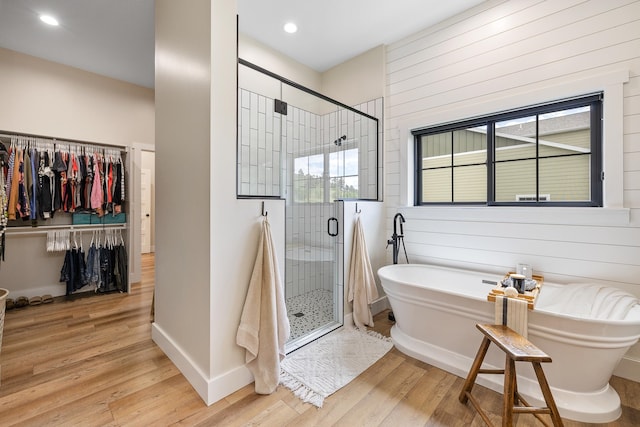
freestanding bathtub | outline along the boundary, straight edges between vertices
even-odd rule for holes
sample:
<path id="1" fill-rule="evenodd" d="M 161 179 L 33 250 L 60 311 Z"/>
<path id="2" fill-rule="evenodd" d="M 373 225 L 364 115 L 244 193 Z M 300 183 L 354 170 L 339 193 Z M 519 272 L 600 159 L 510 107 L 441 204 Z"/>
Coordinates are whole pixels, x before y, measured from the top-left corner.
<path id="1" fill-rule="evenodd" d="M 468 373 L 482 338 L 475 327 L 475 323 L 494 323 L 494 306 L 486 298 L 493 285 L 483 283 L 482 280 L 498 281 L 503 277 L 493 274 L 419 264 L 403 264 L 381 267 L 378 273 L 397 322 L 391 330 L 394 345 L 406 354 L 464 378 Z M 621 415 L 620 399 L 616 392 L 608 383 L 614 369 L 625 353 L 640 337 L 640 305 L 633 306 L 623 320 L 599 320 L 582 318 L 544 309 L 554 301 L 545 301 L 545 294 L 553 298 L 553 289 L 566 286 L 544 282 L 534 310 L 529 312 L 528 339 L 549 355 L 554 362 L 542 364 L 561 416 L 581 422 L 601 423 L 613 421 Z M 528 363 L 517 363 L 518 391 L 535 405 L 545 404 L 533 371 Z M 502 370 L 504 364 L 504 354 L 491 345 L 483 366 Z M 480 375 L 477 382 L 498 392 L 503 391 L 502 376 Z"/>

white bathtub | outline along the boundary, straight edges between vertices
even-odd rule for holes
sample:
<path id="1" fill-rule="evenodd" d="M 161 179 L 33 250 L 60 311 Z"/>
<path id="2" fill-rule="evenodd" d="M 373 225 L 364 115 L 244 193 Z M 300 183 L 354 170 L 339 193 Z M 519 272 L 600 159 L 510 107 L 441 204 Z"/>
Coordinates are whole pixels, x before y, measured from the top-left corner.
<path id="1" fill-rule="evenodd" d="M 464 378 L 470 368 L 482 338 L 475 323 L 494 323 L 494 306 L 485 299 L 493 285 L 481 283 L 483 279 L 498 281 L 501 276 L 478 272 L 425 265 L 402 264 L 382 267 L 378 273 L 396 319 L 391 333 L 395 346 L 404 353 Z M 597 320 L 581 318 L 544 310 L 545 294 L 552 295 L 552 289 L 561 285 L 544 282 L 535 310 L 529 312 L 528 339 L 552 357 L 553 362 L 542 364 L 561 415 L 566 418 L 584 422 L 601 423 L 613 421 L 621 415 L 620 398 L 608 382 L 614 369 L 627 350 L 640 339 L 640 304 L 631 309 L 624 320 Z M 533 371 L 528 363 L 517 363 L 518 391 L 539 406 L 544 402 Z M 480 375 L 477 382 L 498 392 L 503 390 L 502 375 Z M 501 369 L 504 365 L 504 355 L 492 345 L 485 359 L 485 365 Z"/>

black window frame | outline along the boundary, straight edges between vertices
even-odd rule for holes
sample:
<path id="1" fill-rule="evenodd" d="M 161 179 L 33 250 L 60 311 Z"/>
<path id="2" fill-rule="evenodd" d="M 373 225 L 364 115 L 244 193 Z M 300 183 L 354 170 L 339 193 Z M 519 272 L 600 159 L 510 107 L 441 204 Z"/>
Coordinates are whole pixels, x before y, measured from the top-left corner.
<path id="1" fill-rule="evenodd" d="M 416 129 L 411 132 L 414 137 L 414 206 L 431 206 L 436 205 L 459 206 L 469 205 L 482 206 L 556 206 L 579 207 L 603 207 L 603 182 L 602 149 L 603 93 L 595 93 L 568 99 L 553 101 L 546 103 L 439 125 Z M 590 106 L 590 200 L 580 201 L 495 201 L 495 123 L 499 122 L 533 116 L 538 120 L 538 115 L 586 106 Z M 454 173 L 451 174 L 451 202 L 425 202 L 421 199 L 423 194 L 422 181 L 422 136 L 451 132 L 453 136 L 453 132 L 486 125 L 486 154 L 487 184 L 486 201 L 470 202 L 455 202 L 453 196 L 455 190 Z M 540 198 L 539 181 L 540 177 L 539 162 L 541 158 L 536 147 L 536 198 Z M 536 122 L 536 141 L 539 141 L 538 126 Z M 452 163 L 451 167 L 453 171 L 456 166 Z"/>

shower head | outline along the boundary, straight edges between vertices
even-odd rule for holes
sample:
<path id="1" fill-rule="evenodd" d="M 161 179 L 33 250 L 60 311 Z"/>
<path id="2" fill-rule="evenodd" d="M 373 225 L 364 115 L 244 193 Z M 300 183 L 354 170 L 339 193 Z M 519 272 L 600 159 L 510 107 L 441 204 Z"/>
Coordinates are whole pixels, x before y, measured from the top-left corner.
<path id="1" fill-rule="evenodd" d="M 346 139 L 346 135 L 342 135 L 342 136 L 335 140 L 334 143 L 337 146 L 341 146 L 343 141 L 347 140 Z"/>

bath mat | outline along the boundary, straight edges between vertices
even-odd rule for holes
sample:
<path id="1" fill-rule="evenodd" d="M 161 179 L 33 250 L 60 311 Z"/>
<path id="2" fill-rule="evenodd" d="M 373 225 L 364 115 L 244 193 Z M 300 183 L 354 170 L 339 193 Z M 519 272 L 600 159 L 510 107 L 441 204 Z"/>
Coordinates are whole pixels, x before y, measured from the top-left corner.
<path id="1" fill-rule="evenodd" d="M 351 328 L 343 328 L 324 337 L 288 355 L 281 363 L 280 384 L 290 389 L 299 398 L 318 407 L 322 407 L 324 399 L 347 384 L 387 353 L 393 347 L 391 339 L 371 331 L 363 331 Z"/>

